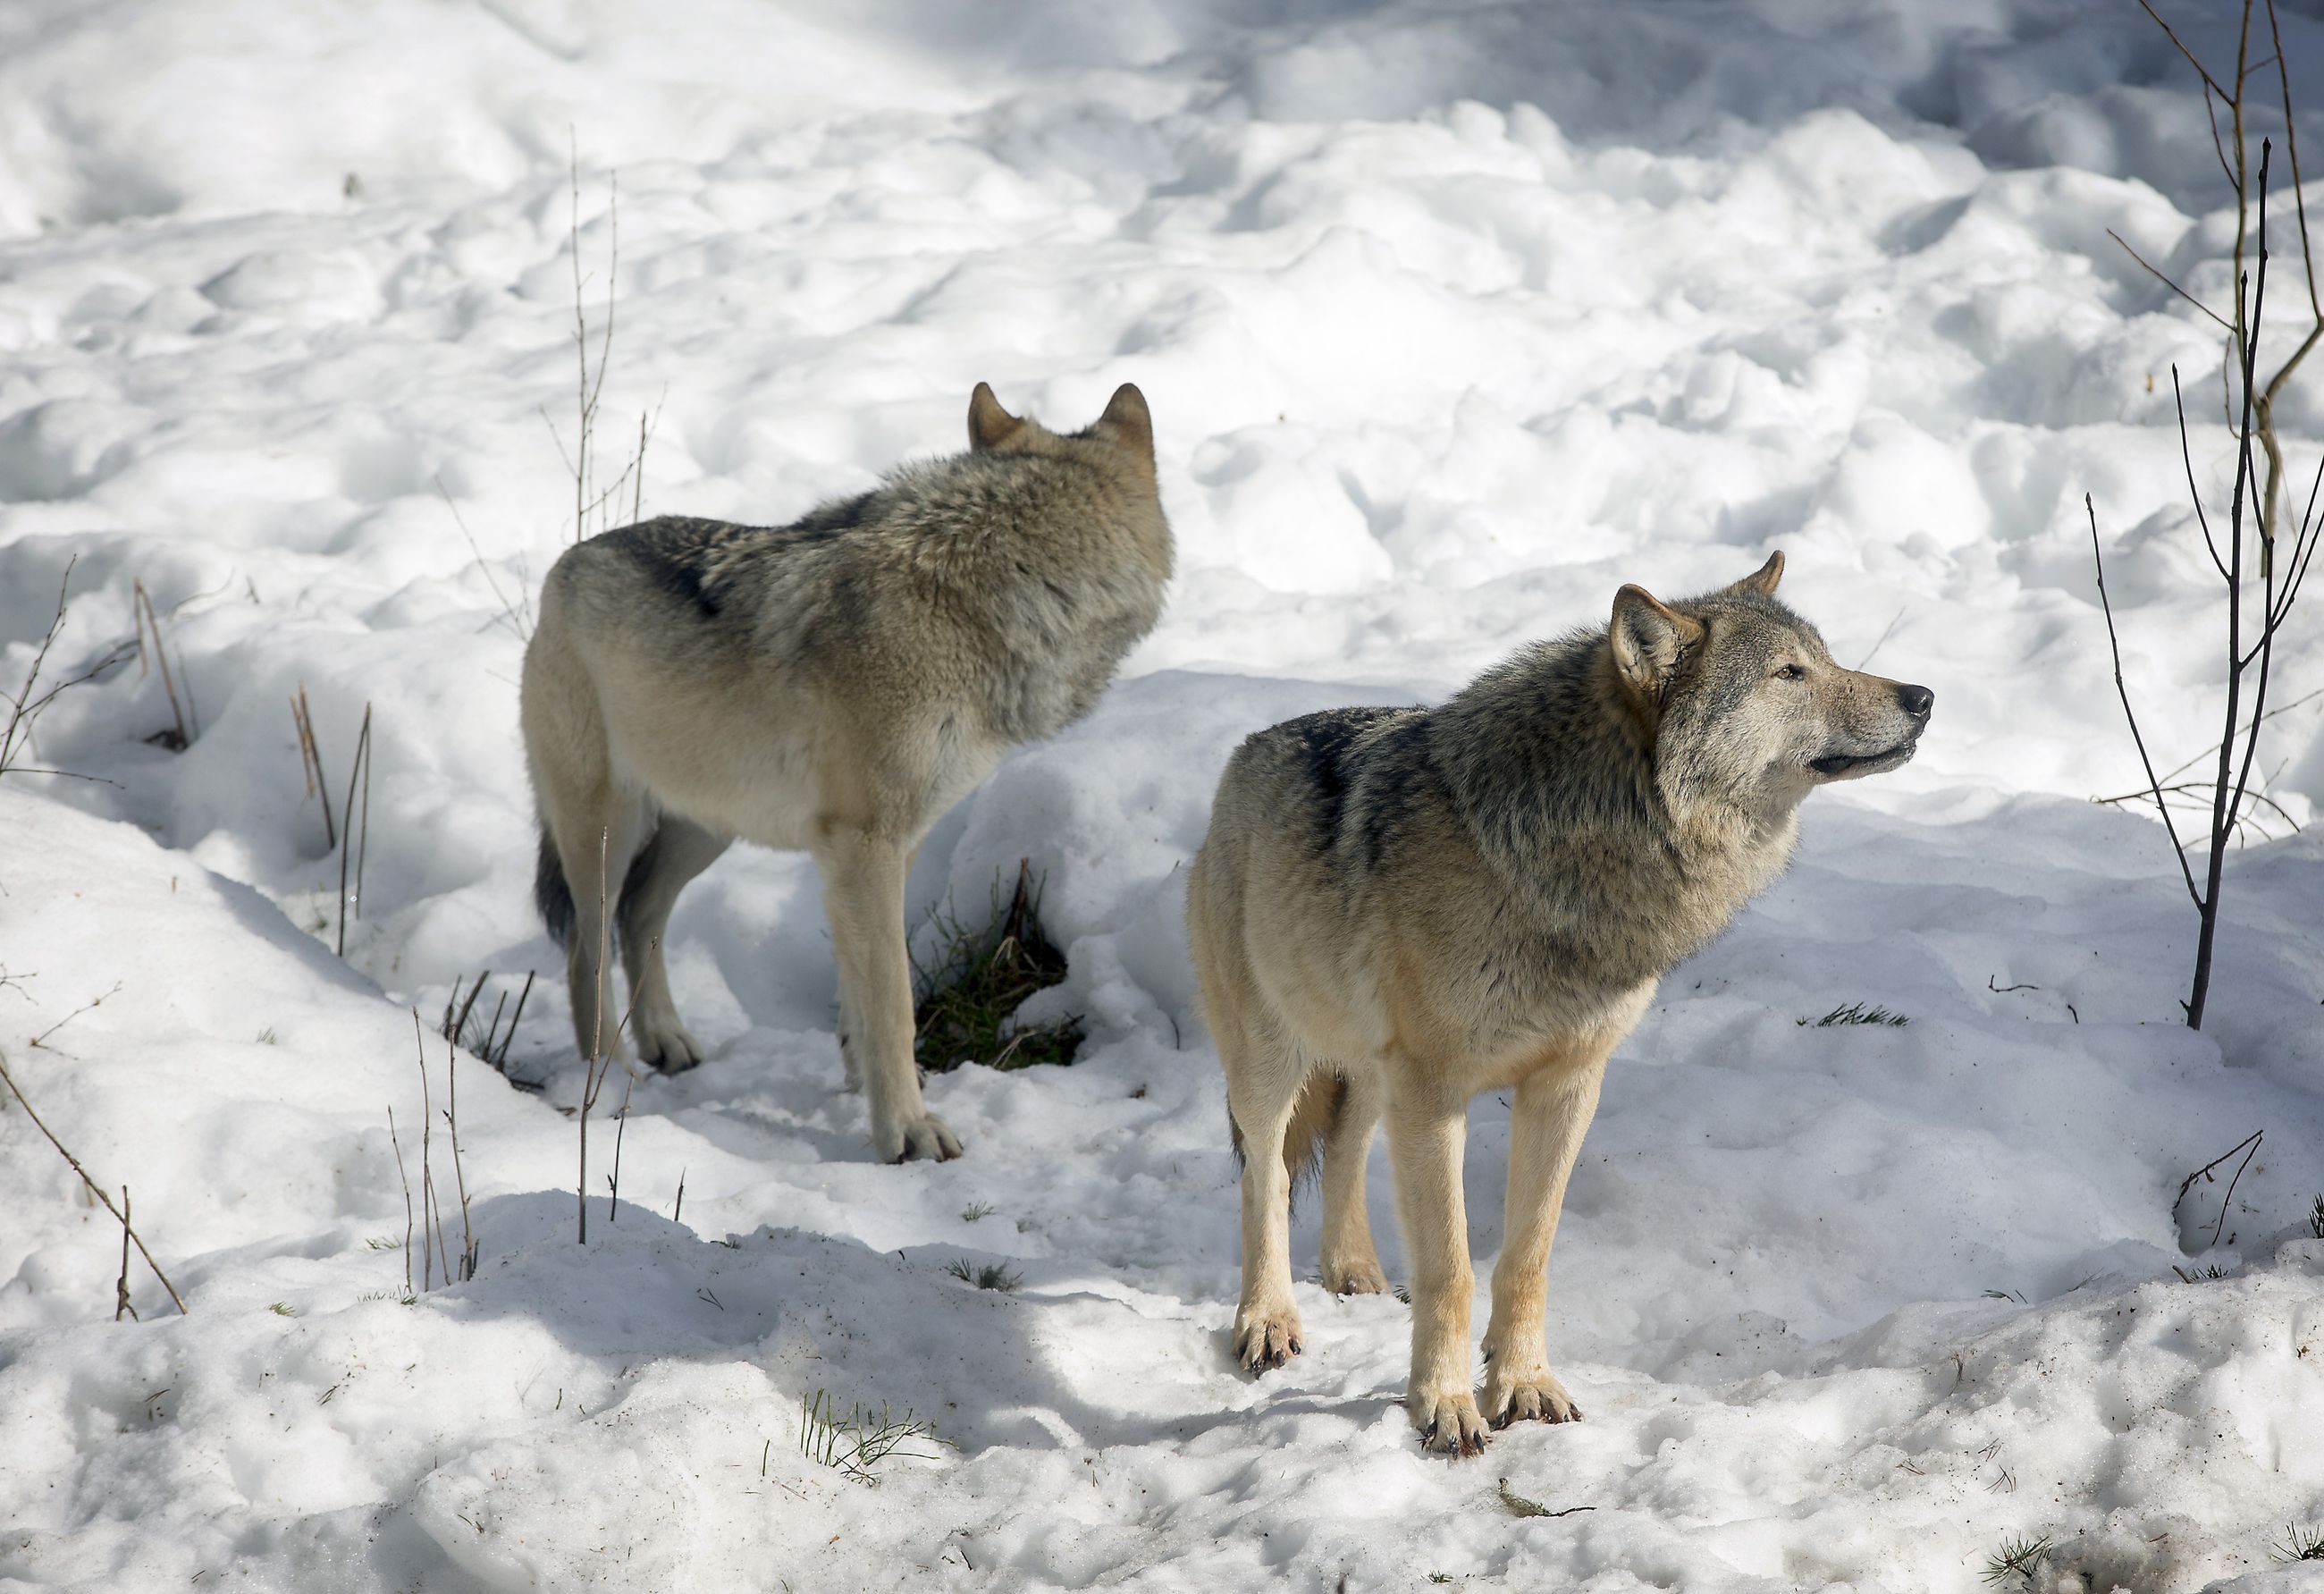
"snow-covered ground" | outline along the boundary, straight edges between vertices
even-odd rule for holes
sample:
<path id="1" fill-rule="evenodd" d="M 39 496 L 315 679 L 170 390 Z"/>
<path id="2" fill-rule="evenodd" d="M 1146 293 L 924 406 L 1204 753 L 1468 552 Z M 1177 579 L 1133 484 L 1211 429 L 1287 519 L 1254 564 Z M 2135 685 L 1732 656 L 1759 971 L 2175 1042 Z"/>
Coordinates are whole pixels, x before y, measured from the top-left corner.
<path id="1" fill-rule="evenodd" d="M 54 670 L 128 639 L 142 581 L 196 724 L 180 753 L 161 674 L 129 664 L 55 702 L 36 759 L 107 783 L 12 773 L 0 787 L 0 1055 L 49 1125 L 134 1215 L 191 1313 L 133 1271 L 139 1324 L 113 1322 L 120 1232 L 13 1101 L 0 1106 L 0 1589 L 1176 1588 L 1969 1590 L 2005 1538 L 2050 1536 L 2097 1589 L 2314 1588 L 2271 1554 L 2324 1517 L 2324 844 L 2299 834 L 2234 856 L 2209 1023 L 2179 1024 L 2195 925 L 2159 825 L 2087 800 L 2137 783 L 2105 657 L 2080 495 L 2093 494 L 2148 740 L 2172 764 L 2217 736 L 2217 586 L 2187 509 L 2168 370 L 2187 373 L 2200 480 L 2223 481 L 2215 337 L 2107 235 L 2217 296 L 2232 227 L 2191 75 L 2135 3 L 1328 4 L 622 5 L 614 0 L 22 0 L 0 9 L 0 688 L 16 688 L 75 560 Z M 1598 617 L 1623 580 L 1675 594 L 1742 576 L 1775 547 L 1839 657 L 1936 688 L 1935 725 L 1906 771 L 1814 797 L 1797 867 L 1665 990 L 1611 1070 L 1551 1267 L 1551 1351 L 1590 1421 L 1505 1432 L 1481 1462 L 1425 1458 L 1400 1411 L 1407 1311 L 1302 1285 L 1307 1353 L 1258 1383 L 1231 1363 L 1237 1205 L 1219 1078 L 1193 998 L 1177 885 L 1225 754 L 1249 729 L 1326 704 L 1438 697 L 1521 640 Z M 1127 379 L 1150 397 L 1181 567 L 1167 618 L 1088 722 L 1011 760 L 931 838 L 912 904 L 975 906 L 1029 857 L 1091 1037 L 1074 1067 L 932 1078 L 964 1161 L 881 1167 L 838 1073 L 833 966 L 807 862 L 738 850 L 687 893 L 669 954 L 705 1066 L 635 1088 L 617 1218 L 595 1172 L 588 1246 L 574 1243 L 576 1094 L 558 960 L 531 915 L 532 826 L 513 689 L 528 594 L 573 531 L 575 145 L 594 361 L 619 228 L 600 444 L 609 486 L 650 414 L 643 507 L 772 521 L 958 440 L 969 387 L 1077 424 Z M 456 978 L 542 972 L 503 1078 L 463 1061 L 457 1127 L 482 1270 L 406 1304 L 397 1149 L 419 1179 L 422 1013 L 433 1108 L 452 1083 L 435 1027 Z M 337 879 L 287 706 L 303 687 L 335 787 L 371 705 L 374 762 L 361 915 L 335 958 Z M 945 1442 L 862 1484 L 799 1454 L 803 1398 L 927 1417 Z M 2272 721 L 2259 773 L 2292 820 L 2324 808 L 2324 696 Z M 1497 1249 L 1507 1109 L 1475 1106 L 1467 1190 L 1478 1257 Z M 2294 622 L 2274 701 L 2324 688 L 2324 631 Z M 2279 405 L 2296 462 L 2324 447 L 2323 370 Z M 2284 7 L 2293 79 L 2324 83 L 2324 21 Z M 2180 1181 L 2257 1129 L 2266 1136 L 2235 1185 Z M 2229 13 L 2172 7 L 2191 44 L 2224 55 Z M 1371 1185 L 1388 1272 L 1400 1274 L 1384 1160 Z M 456 1250 L 458 1201 L 441 1118 L 431 1147 Z M 1911 1023 L 1817 1026 L 1851 1002 Z M 963 1259 L 1021 1280 L 982 1291 L 949 1271 Z M 1496 1479 L 1568 1516 L 1513 1516 Z"/>

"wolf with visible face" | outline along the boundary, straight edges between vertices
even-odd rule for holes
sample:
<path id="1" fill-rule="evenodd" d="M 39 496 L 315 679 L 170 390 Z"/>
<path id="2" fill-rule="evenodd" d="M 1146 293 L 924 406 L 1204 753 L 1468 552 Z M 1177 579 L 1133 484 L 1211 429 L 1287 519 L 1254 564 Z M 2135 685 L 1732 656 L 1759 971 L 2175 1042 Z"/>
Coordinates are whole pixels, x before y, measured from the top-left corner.
<path id="1" fill-rule="evenodd" d="M 982 382 L 968 407 L 969 452 L 896 470 L 876 489 L 775 528 L 665 517 L 609 532 L 571 548 L 549 573 L 521 680 L 521 729 L 543 827 L 536 894 L 546 922 L 567 948 L 576 1040 L 585 1058 L 622 1055 L 604 952 L 617 935 L 629 977 L 628 1030 L 643 1059 L 672 1072 L 695 1065 L 702 1053 L 671 1006 L 661 939 L 678 892 L 737 838 L 816 857 L 838 967 L 842 1049 L 848 1079 L 867 1092 L 873 1144 L 882 1159 L 957 1156 L 960 1140 L 922 1101 L 902 902 L 909 862 L 930 825 L 1016 744 L 1050 734 L 1089 710 L 1127 651 L 1157 620 L 1174 553 L 1157 493 L 1150 414 L 1139 389 L 1124 384 L 1091 427 L 1064 436 L 1008 413 Z"/>
<path id="2" fill-rule="evenodd" d="M 1782 555 L 1733 586 L 1671 606 L 1625 585 L 1606 626 L 1522 650 L 1437 708 L 1354 708 L 1314 714 L 1251 735 L 1228 762 L 1188 884 L 1188 928 L 1202 997 L 1223 1067 L 1241 1175 L 1243 1285 L 1235 1323 L 1236 1354 L 1255 1372 L 1279 1366 L 1301 1348 L 1287 1249 L 1290 1185 L 1319 1156 L 1323 1191 L 1322 1280 L 1335 1294 L 1385 1288 L 1365 1212 L 1364 1166 L 1375 1124 L 1384 1116 L 1412 1279 L 1414 1336 L 1406 1408 L 1427 1445 L 1468 1455 L 1483 1447 L 1487 1424 L 1582 1415 L 1545 1361 L 1545 1271 L 1566 1185 L 1610 1052 L 1643 1015 L 1661 975 L 1714 936 L 1789 861 L 1802 799 L 1816 786 L 1895 769 L 1910 760 L 1933 705 L 1930 691 L 1840 668 L 1813 628 L 1776 600 Z M 1486 1089 L 1512 1092 L 1505 1245 L 1494 1274 L 1482 1401 L 1473 1387 L 1469 1320 L 1473 1289 L 1461 1183 L 1468 1101 Z"/>

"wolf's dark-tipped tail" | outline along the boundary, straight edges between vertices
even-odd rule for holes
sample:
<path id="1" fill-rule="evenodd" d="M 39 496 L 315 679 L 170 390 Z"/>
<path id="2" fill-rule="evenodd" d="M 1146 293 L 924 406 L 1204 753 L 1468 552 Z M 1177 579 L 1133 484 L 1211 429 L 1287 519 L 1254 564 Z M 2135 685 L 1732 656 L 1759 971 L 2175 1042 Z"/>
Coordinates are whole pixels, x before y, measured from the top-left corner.
<path id="1" fill-rule="evenodd" d="M 575 906 L 563 864 L 553 840 L 544 825 L 540 834 L 535 885 L 536 906 L 554 942 L 569 948 L 575 922 Z"/>

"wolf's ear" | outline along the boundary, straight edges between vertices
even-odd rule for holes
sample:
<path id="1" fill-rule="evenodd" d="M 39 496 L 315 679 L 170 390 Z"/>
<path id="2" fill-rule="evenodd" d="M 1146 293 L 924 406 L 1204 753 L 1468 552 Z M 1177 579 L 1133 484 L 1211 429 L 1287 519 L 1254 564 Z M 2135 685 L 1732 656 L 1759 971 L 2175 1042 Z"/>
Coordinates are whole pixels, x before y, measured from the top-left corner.
<path id="1" fill-rule="evenodd" d="M 1730 585 L 1726 590 L 1731 594 L 1773 596 L 1784 568 L 1784 556 L 1778 550 L 1771 553 L 1765 564 L 1756 572 Z"/>
<path id="2" fill-rule="evenodd" d="M 1099 419 L 1099 424 L 1108 427 L 1115 442 L 1142 456 L 1150 466 L 1154 456 L 1154 440 L 1150 411 L 1139 388 L 1126 382 L 1117 389 Z"/>
<path id="3" fill-rule="evenodd" d="M 1634 690 L 1649 698 L 1658 697 L 1683 652 L 1701 640 L 1704 630 L 1700 623 L 1664 605 L 1641 587 L 1627 584 L 1615 594 L 1609 634 L 1613 657 L 1619 675 Z"/>
<path id="4" fill-rule="evenodd" d="M 1024 423 L 1020 419 L 1010 415 L 1001 404 L 987 382 L 979 382 L 973 392 L 968 410 L 968 433 L 972 450 L 985 450 L 996 447 L 1015 435 Z"/>

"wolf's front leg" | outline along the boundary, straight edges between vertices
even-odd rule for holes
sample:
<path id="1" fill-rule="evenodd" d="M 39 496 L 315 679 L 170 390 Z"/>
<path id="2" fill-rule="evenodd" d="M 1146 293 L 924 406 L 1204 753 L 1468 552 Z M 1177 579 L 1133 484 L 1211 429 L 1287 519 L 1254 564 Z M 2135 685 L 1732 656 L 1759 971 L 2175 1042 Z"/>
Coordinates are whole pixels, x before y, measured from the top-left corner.
<path id="1" fill-rule="evenodd" d="M 1488 1438 L 1474 1393 L 1470 1331 L 1473 1286 L 1462 1183 L 1466 1129 L 1465 1102 L 1423 1082 L 1392 1080 L 1386 1115 L 1397 1202 L 1412 1270 L 1413 1339 L 1406 1408 L 1425 1446 L 1466 1456 L 1480 1453 Z"/>
<path id="2" fill-rule="evenodd" d="M 1504 1248 L 1494 1272 L 1492 1310 L 1486 1340 L 1488 1374 L 1483 1398 L 1484 1414 L 1498 1428 L 1517 1420 L 1560 1422 L 1580 1420 L 1583 1414 L 1547 1365 L 1545 1349 L 1545 1269 L 1570 1174 L 1597 1103 L 1606 1060 L 1602 1055 L 1582 1067 L 1543 1070 L 1520 1082 L 1513 1094 L 1510 1158 L 1508 1177 Z"/>
<path id="3" fill-rule="evenodd" d="M 883 1160 L 947 1159 L 962 1155 L 962 1144 L 946 1125 L 925 1108 L 914 1052 L 913 1000 L 903 917 L 907 851 L 890 840 L 859 831 L 833 833 L 816 851 L 839 972 L 847 1052 L 863 1083 L 875 1149 Z"/>

